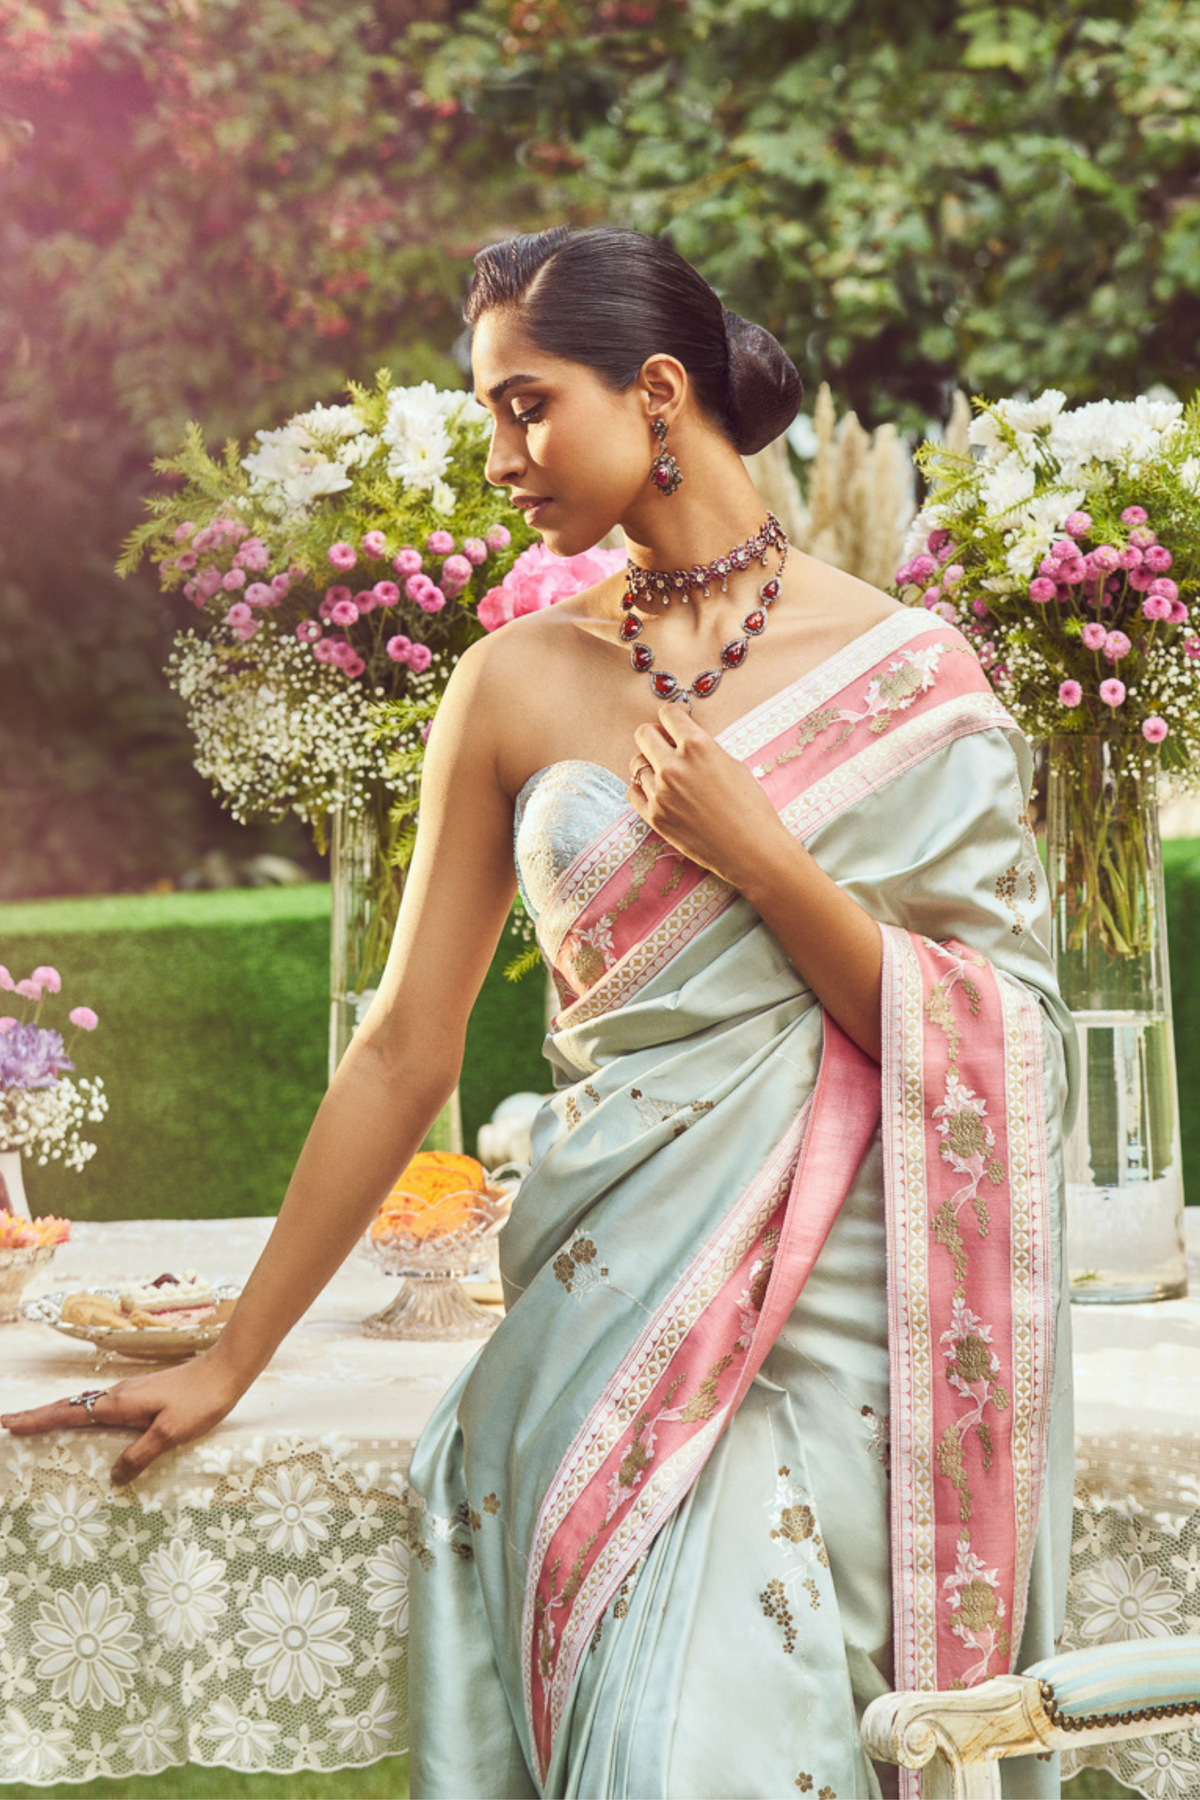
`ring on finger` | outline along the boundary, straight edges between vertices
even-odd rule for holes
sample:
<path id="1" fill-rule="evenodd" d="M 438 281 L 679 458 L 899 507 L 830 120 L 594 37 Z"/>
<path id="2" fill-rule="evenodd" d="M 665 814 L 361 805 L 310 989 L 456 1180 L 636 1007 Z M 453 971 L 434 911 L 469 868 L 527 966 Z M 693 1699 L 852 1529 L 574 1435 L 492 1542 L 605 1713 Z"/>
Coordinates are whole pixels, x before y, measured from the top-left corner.
<path id="1" fill-rule="evenodd" d="M 89 1423 L 93 1425 L 97 1424 L 94 1413 L 95 1402 L 105 1394 L 106 1390 L 87 1390 L 68 1398 L 67 1404 L 74 1406 L 83 1406 L 87 1414 Z"/>

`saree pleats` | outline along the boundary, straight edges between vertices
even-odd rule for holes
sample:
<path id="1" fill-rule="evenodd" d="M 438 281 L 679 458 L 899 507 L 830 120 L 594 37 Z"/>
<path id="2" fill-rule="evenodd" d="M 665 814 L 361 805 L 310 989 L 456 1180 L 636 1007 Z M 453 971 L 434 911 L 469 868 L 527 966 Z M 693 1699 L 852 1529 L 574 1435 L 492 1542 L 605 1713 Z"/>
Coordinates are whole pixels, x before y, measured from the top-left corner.
<path id="1" fill-rule="evenodd" d="M 881 922 L 886 956 L 883 1071 L 843 1037 L 747 902 L 619 809 L 563 871 L 537 922 L 565 1004 L 546 1041 L 557 1090 L 535 1120 L 532 1170 L 500 1242 L 508 1316 L 433 1415 L 410 1470 L 412 1793 L 433 1800 L 542 1794 L 604 1800 L 761 1800 L 810 1791 L 817 1800 L 857 1800 L 880 1792 L 856 1727 L 866 1701 L 893 1683 L 978 1680 L 1049 1650 L 1064 1589 L 1071 1467 L 1060 1233 L 1060 1140 L 1074 1045 L 1049 964 L 1044 883 L 1027 823 L 1028 756 L 962 640 L 922 614 L 901 614 L 722 734 L 820 863 Z M 1054 1793 L 1055 1769 L 1037 1764 L 1013 1792 Z"/>

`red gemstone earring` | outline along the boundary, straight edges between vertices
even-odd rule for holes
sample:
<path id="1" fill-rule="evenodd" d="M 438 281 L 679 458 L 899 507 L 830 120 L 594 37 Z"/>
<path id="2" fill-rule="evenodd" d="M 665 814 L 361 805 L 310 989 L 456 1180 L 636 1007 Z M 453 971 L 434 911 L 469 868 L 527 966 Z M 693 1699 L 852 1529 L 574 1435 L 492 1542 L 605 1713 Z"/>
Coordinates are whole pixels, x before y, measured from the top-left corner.
<path id="1" fill-rule="evenodd" d="M 683 475 L 677 460 L 665 447 L 668 428 L 664 418 L 655 417 L 652 428 L 659 445 L 659 449 L 650 469 L 650 478 L 663 496 L 668 497 L 674 494 L 682 483 Z"/>

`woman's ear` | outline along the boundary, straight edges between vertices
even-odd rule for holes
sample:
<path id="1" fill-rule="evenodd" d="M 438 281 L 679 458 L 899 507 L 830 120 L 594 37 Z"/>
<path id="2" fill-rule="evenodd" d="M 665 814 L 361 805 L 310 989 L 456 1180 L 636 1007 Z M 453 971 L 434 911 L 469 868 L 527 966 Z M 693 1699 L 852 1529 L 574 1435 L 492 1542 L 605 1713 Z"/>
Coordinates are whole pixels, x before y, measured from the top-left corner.
<path id="1" fill-rule="evenodd" d="M 686 370 L 677 359 L 666 354 L 655 354 L 643 363 L 638 380 L 648 416 L 663 416 L 669 425 L 677 418 L 687 400 L 689 384 Z"/>

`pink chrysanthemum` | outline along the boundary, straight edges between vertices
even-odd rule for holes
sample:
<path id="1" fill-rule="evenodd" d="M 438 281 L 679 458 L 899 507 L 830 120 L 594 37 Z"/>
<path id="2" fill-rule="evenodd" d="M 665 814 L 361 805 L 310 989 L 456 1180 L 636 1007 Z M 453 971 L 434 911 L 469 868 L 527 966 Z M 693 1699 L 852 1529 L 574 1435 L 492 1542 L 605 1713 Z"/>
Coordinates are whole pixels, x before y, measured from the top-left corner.
<path id="1" fill-rule="evenodd" d="M 352 545 L 344 541 L 339 541 L 330 547 L 327 554 L 329 563 L 336 569 L 343 572 L 347 572 L 355 567 L 357 562 L 357 555 Z"/>
<path id="2" fill-rule="evenodd" d="M 1142 734 L 1149 743 L 1156 744 L 1163 742 L 1169 734 L 1169 728 L 1166 722 L 1160 716 L 1152 715 L 1144 720 L 1142 724 Z"/>
<path id="3" fill-rule="evenodd" d="M 1096 622 L 1090 622 L 1083 626 L 1081 636 L 1084 646 L 1088 649 L 1093 651 L 1102 650 L 1108 635 L 1105 627 Z"/>
<path id="4" fill-rule="evenodd" d="M 1075 708 L 1081 703 L 1083 692 L 1081 685 L 1077 680 L 1067 679 L 1060 684 L 1058 691 L 1058 699 L 1065 708 Z"/>
<path id="5" fill-rule="evenodd" d="M 1109 678 L 1101 683 L 1099 689 L 1099 696 L 1104 703 L 1114 708 L 1123 704 L 1126 697 L 1126 688 L 1124 683 L 1115 678 Z"/>

